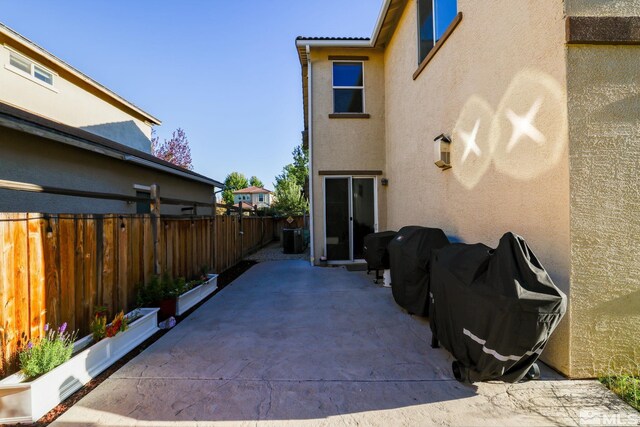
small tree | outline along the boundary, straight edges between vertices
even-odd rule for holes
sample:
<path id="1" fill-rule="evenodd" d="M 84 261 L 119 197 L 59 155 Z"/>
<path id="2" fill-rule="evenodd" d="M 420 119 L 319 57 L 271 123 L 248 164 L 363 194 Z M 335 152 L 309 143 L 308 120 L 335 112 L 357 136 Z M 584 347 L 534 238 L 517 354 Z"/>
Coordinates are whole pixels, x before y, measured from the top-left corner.
<path id="1" fill-rule="evenodd" d="M 292 177 L 288 177 L 279 181 L 275 190 L 275 201 L 272 207 L 279 215 L 303 215 L 307 213 L 309 208 L 308 202 L 302 193 L 302 189 Z"/>
<path id="2" fill-rule="evenodd" d="M 252 176 L 249 181 L 249 185 L 261 188 L 264 188 L 264 185 L 260 179 L 255 176 Z"/>
<path id="3" fill-rule="evenodd" d="M 236 172 L 232 172 L 225 178 L 224 185 L 225 183 L 225 188 L 222 194 L 222 197 L 225 203 L 229 204 L 233 204 L 234 200 L 233 192 L 248 187 L 249 183 L 246 177 L 242 173 Z"/>
<path id="4" fill-rule="evenodd" d="M 300 145 L 295 147 L 292 153 L 293 159 L 293 163 L 285 165 L 282 173 L 276 177 L 276 187 L 278 186 L 279 182 L 291 178 L 302 188 L 304 188 L 306 180 L 308 176 L 309 170 L 308 168 L 309 160 L 308 150 L 306 150 Z"/>
<path id="5" fill-rule="evenodd" d="M 172 133 L 171 139 L 167 140 L 165 139 L 164 143 L 159 143 L 159 137 L 155 136 L 155 131 L 152 132 L 151 145 L 151 151 L 152 155 L 181 167 L 191 170 L 193 169 L 190 147 L 186 134 L 183 129 L 179 128 Z"/>

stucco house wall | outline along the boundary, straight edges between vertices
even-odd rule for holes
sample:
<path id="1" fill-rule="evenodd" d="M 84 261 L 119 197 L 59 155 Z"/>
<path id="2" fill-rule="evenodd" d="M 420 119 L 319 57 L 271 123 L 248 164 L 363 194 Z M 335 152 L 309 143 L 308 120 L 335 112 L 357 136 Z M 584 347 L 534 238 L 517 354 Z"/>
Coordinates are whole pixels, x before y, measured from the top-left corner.
<path id="1" fill-rule="evenodd" d="M 208 203 L 213 202 L 213 186 L 182 178 L 175 175 L 135 165 L 119 160 L 14 130 L 3 128 L 0 131 L 0 146 L 2 146 L 2 161 L 0 161 L 0 176 L 4 180 L 23 182 L 79 190 L 122 194 L 132 196 L 136 195 L 135 184 L 149 186 L 154 183 L 159 185 L 161 197 Z M 105 213 L 136 213 L 136 204 L 127 202 L 22 192 L 7 190 L 0 190 L 0 211 L 7 212 L 86 213 L 98 214 Z M 182 215 L 181 206 L 169 205 L 161 205 L 161 214 Z M 198 207 L 198 215 L 211 215 L 211 208 Z"/>
<path id="2" fill-rule="evenodd" d="M 571 188 L 571 287 L 572 291 L 571 310 L 572 376 L 586 376 L 626 367 L 640 369 L 640 222 L 640 73 L 640 46 L 619 46 L 569 45 L 567 52 L 567 63 Z M 627 1 L 569 0 L 566 5 L 568 16 L 640 16 L 640 2 Z"/>
<path id="3" fill-rule="evenodd" d="M 27 42 L 20 44 L 21 36 L 17 35 L 10 37 L 11 32 L 5 27 L 0 27 L 0 101 L 22 108 L 61 123 L 80 128 L 136 149 L 149 153 L 152 124 L 149 117 L 134 111 L 116 98 L 104 93 L 88 83 L 88 78 L 82 79 L 68 72 L 60 65 L 58 58 L 49 59 L 41 54 L 39 50 Z M 42 66 L 54 73 L 53 85 L 41 84 L 10 65 L 10 54 L 11 50 Z"/>
<path id="4" fill-rule="evenodd" d="M 319 175 L 320 171 L 384 171 L 385 167 L 385 131 L 384 127 L 385 113 L 384 109 L 385 89 L 383 54 L 382 50 L 368 49 L 341 49 L 320 48 L 312 50 L 310 59 L 312 70 L 312 99 L 311 158 L 312 162 L 311 167 L 313 191 L 314 240 L 315 262 L 324 254 L 324 199 L 323 176 Z M 329 114 L 333 113 L 333 91 L 332 87 L 333 63 L 328 56 L 368 56 L 368 60 L 364 61 L 365 113 L 369 114 L 371 118 L 329 118 Z M 380 185 L 380 176 L 376 176 L 378 200 L 378 230 L 386 230 L 386 188 Z"/>

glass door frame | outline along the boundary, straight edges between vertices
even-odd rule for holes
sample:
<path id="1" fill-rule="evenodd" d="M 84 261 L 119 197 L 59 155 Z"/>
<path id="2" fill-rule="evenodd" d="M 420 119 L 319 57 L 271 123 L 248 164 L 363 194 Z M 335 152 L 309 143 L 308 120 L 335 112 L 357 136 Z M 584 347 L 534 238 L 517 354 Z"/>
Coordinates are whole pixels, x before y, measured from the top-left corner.
<path id="1" fill-rule="evenodd" d="M 365 175 L 328 175 L 323 177 L 322 185 L 323 189 L 323 244 L 325 257 L 327 254 L 327 206 L 326 181 L 329 179 L 348 179 L 349 209 L 348 215 L 349 217 L 349 250 L 350 258 L 347 260 L 338 260 L 328 261 L 329 264 L 344 264 L 364 261 L 364 259 L 354 259 L 354 232 L 353 227 L 354 223 L 353 218 L 353 179 L 373 179 L 374 201 L 374 232 L 379 232 L 378 199 L 378 187 L 377 176 Z"/>

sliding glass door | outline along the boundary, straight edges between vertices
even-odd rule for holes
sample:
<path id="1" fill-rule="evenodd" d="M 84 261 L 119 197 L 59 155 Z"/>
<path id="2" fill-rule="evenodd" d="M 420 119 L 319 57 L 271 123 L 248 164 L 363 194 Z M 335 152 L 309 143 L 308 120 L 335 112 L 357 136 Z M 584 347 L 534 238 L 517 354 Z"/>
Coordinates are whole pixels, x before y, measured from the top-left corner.
<path id="1" fill-rule="evenodd" d="M 345 177 L 325 177 L 325 239 L 327 259 L 331 261 L 350 261 L 363 258 L 364 237 L 368 234 L 376 231 L 376 209 L 375 178 Z"/>

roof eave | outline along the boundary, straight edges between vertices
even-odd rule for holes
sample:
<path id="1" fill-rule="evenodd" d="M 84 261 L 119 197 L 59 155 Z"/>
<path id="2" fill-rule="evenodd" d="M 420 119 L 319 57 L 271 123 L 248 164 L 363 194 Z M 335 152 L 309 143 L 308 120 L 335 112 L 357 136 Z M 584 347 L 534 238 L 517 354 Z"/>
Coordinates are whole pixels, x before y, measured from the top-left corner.
<path id="1" fill-rule="evenodd" d="M 371 45 L 376 46 L 380 33 L 386 19 L 389 8 L 391 4 L 392 0 L 384 0 L 384 2 L 375 25 L 373 33 L 371 39 Z"/>

